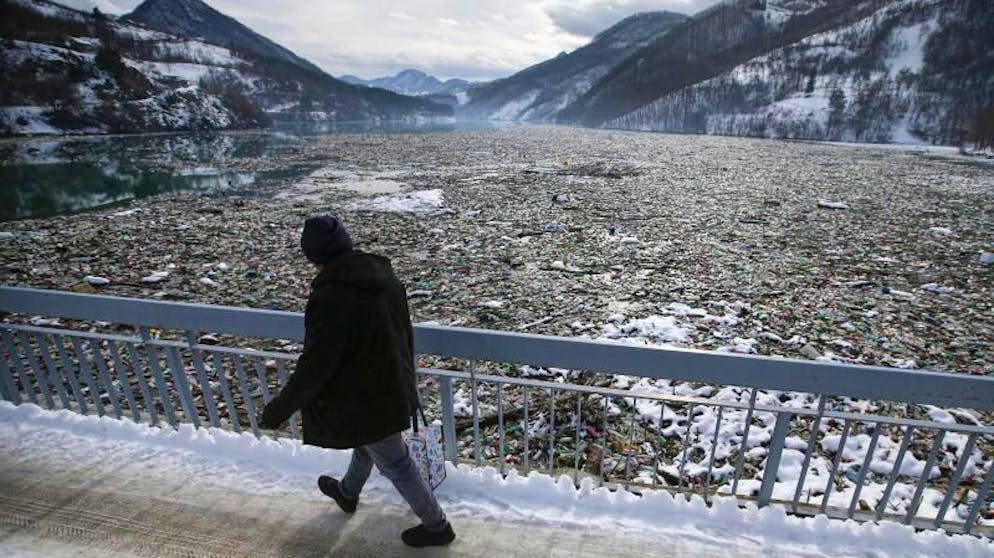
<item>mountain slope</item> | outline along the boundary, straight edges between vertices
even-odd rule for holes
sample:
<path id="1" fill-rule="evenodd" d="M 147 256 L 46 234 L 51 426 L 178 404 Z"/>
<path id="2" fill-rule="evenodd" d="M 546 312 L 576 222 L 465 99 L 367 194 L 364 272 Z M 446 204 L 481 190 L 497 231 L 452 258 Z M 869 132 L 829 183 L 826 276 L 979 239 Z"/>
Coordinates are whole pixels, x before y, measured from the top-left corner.
<path id="1" fill-rule="evenodd" d="M 319 74 L 323 72 L 320 68 L 245 26 L 236 20 L 217 11 L 200 0 L 146 0 L 132 12 L 124 16 L 124 20 L 139 23 L 149 28 L 185 38 L 201 38 L 207 41 L 256 58 L 294 66 L 303 70 Z"/>
<path id="2" fill-rule="evenodd" d="M 649 12 L 631 16 L 598 35 L 588 45 L 526 69 L 509 77 L 468 90 L 468 101 L 456 110 L 460 116 L 479 118 L 535 120 L 547 120 L 587 91 L 591 85 L 623 59 L 672 27 L 687 19 L 687 16 L 670 12 Z"/>
<path id="3" fill-rule="evenodd" d="M 42 0 L 0 0 L 0 83 L 0 134 L 67 133 L 114 133 L 254 127 L 265 125 L 266 115 L 246 96 L 244 87 L 222 76 L 233 75 L 248 63 L 226 49 L 198 41 L 169 36 L 142 27 L 84 13 Z M 200 87 L 199 80 L 214 75 L 210 84 Z"/>
<path id="4" fill-rule="evenodd" d="M 575 102 L 558 114 L 559 121 L 598 125 L 636 109 L 664 95 L 727 72 L 739 64 L 778 47 L 789 45 L 811 34 L 838 26 L 844 21 L 858 19 L 860 10 L 868 10 L 875 0 L 734 0 L 718 4 L 675 27 L 616 66 Z"/>
<path id="5" fill-rule="evenodd" d="M 716 77 L 662 95 L 646 105 L 606 122 L 607 127 L 662 131 L 872 142 L 918 142 L 957 144 L 980 112 L 994 105 L 994 36 L 988 27 L 994 19 L 994 4 L 985 0 L 890 0 L 872 3 L 870 11 L 856 10 L 863 18 L 828 31 L 816 34 L 747 61 Z"/>
<path id="6" fill-rule="evenodd" d="M 0 125 L 0 134 L 53 133 L 114 133 L 259 127 L 272 118 L 319 120 L 381 120 L 452 115 L 452 108 L 426 100 L 403 96 L 384 90 L 353 86 L 332 78 L 304 61 L 292 64 L 293 54 L 249 31 L 234 34 L 254 41 L 230 48 L 205 41 L 190 23 L 180 30 L 184 36 L 153 30 L 132 19 L 119 20 L 89 12 L 77 11 L 46 0 L 0 0 Z M 154 0 L 158 7 L 172 1 L 189 8 L 194 0 Z M 212 21 L 205 17 L 190 15 L 197 21 Z M 259 51 L 283 58 L 264 58 Z"/>
<path id="7" fill-rule="evenodd" d="M 353 85 L 357 85 L 368 86 L 368 82 L 369 81 L 354 75 L 349 74 L 345 75 L 338 76 L 338 79 L 345 82 Z"/>
<path id="8" fill-rule="evenodd" d="M 451 108 L 427 100 L 408 97 L 382 90 L 363 88 L 338 80 L 283 47 L 256 33 L 235 20 L 218 12 L 200 0 L 147 0 L 123 19 L 142 24 L 156 30 L 183 37 L 202 37 L 211 42 L 226 47 L 252 63 L 252 69 L 266 80 L 259 84 L 257 95 L 270 110 L 277 107 L 284 117 L 324 120 L 342 120 L 395 119 L 416 116 L 451 116 Z"/>
<path id="9" fill-rule="evenodd" d="M 436 95 L 450 95 L 464 90 L 471 85 L 469 81 L 458 79 L 450 79 L 444 82 L 435 77 L 420 71 L 412 69 L 406 69 L 393 76 L 379 78 L 367 80 L 351 75 L 340 76 L 339 79 L 348 83 L 381 88 L 401 94 L 413 96 Z"/>

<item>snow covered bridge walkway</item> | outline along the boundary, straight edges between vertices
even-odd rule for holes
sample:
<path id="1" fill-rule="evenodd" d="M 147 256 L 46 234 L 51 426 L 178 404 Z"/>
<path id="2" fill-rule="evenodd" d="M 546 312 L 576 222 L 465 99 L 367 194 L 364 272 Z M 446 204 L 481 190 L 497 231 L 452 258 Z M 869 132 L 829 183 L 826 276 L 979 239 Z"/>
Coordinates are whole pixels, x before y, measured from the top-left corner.
<path id="1" fill-rule="evenodd" d="M 878 525 L 788 517 L 780 507 L 741 510 L 725 499 L 708 509 L 701 501 L 686 502 L 660 491 L 642 497 L 562 483 L 540 474 L 503 480 L 492 470 L 453 467 L 438 494 L 460 536 L 450 548 L 417 551 L 401 546 L 399 532 L 416 521 L 384 479 L 374 474 L 358 513 L 347 517 L 313 488 L 318 472 L 342 473 L 349 454 L 308 448 L 292 441 L 274 442 L 217 430 L 161 429 L 119 420 L 41 410 L 33 405 L 0 405 L 0 554 L 10 557 L 65 556 L 239 557 L 344 556 L 661 556 L 674 557 L 833 556 L 922 556 L 967 558 L 993 555 L 994 545 L 990 541 L 935 532 L 918 533 L 897 524 Z"/>

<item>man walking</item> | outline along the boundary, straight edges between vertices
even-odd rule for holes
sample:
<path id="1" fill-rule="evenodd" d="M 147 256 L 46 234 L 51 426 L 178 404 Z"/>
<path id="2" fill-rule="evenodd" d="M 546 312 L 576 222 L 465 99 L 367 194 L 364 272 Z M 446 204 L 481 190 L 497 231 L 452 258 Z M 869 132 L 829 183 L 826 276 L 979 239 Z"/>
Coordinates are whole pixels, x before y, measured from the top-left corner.
<path id="1" fill-rule="evenodd" d="M 388 259 L 354 250 L 348 231 L 339 220 L 326 216 L 306 220 L 300 243 L 306 257 L 317 266 L 318 273 L 312 284 L 306 309 L 304 350 L 287 385 L 265 408 L 260 425 L 273 430 L 301 410 L 304 443 L 327 448 L 354 448 L 349 469 L 341 481 L 327 475 L 318 478 L 318 488 L 348 514 L 355 511 L 362 489 L 374 464 L 394 485 L 423 523 L 402 533 L 403 543 L 414 547 L 447 545 L 456 536 L 409 453 L 400 433 L 408 428 L 419 406 L 413 370 L 413 337 L 405 290 L 396 277 Z"/>

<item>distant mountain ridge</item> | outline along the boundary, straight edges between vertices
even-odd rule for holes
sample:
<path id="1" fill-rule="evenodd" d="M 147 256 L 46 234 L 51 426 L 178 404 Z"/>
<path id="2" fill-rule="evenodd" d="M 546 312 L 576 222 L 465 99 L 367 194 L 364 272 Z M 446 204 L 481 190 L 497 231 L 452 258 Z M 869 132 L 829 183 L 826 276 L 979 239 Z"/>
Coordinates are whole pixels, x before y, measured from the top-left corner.
<path id="1" fill-rule="evenodd" d="M 684 20 L 687 16 L 671 12 L 648 12 L 630 16 L 599 34 L 589 44 L 569 53 L 563 53 L 553 58 L 525 69 L 507 78 L 497 80 L 469 90 L 467 102 L 457 109 L 458 114 L 466 117 L 511 120 L 551 120 L 563 108 L 585 93 L 599 79 L 630 54 Z"/>
<path id="2" fill-rule="evenodd" d="M 356 85 L 386 89 L 400 94 L 414 96 L 441 95 L 452 95 L 464 90 L 471 85 L 470 81 L 455 78 L 443 81 L 422 71 L 411 69 L 405 69 L 393 76 L 384 77 L 366 80 L 353 75 L 338 76 L 343 81 Z"/>

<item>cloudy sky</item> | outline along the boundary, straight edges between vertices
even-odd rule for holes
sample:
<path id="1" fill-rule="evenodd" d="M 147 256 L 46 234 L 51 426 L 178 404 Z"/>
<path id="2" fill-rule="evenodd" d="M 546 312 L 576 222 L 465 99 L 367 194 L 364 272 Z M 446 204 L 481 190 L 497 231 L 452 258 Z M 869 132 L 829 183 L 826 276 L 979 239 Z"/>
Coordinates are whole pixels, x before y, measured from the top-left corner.
<path id="1" fill-rule="evenodd" d="M 368 78 L 393 74 L 405 68 L 416 68 L 443 78 L 458 77 L 482 81 L 505 76 L 564 51 L 570 51 L 588 42 L 593 35 L 633 13 L 652 10 L 669 10 L 690 15 L 718 1 L 714 0 L 206 0 L 208 4 L 310 60 L 334 75 L 349 73 Z M 95 5 L 111 13 L 125 13 L 139 4 L 141 0 L 60 0 L 64 3 L 83 7 Z"/>

